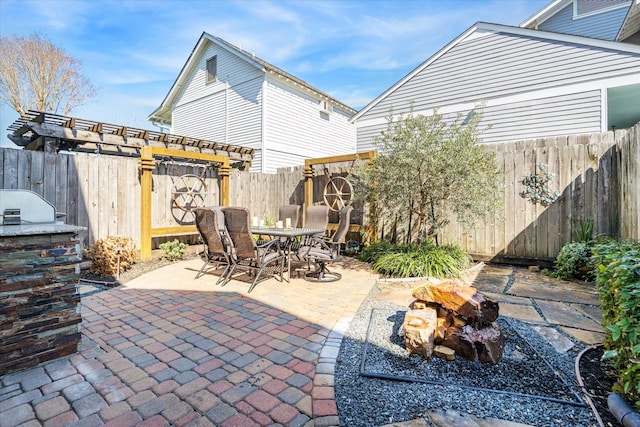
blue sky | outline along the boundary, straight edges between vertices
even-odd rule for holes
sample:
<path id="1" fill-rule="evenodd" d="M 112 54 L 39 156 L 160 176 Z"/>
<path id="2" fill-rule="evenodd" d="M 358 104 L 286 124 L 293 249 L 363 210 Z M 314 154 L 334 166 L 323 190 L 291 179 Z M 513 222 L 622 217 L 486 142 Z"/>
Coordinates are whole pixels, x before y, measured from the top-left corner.
<path id="1" fill-rule="evenodd" d="M 26 35 L 37 32 L 83 63 L 82 73 L 98 88 L 98 96 L 72 111 L 71 116 L 134 127 L 156 129 L 146 119 L 166 95 L 203 31 L 222 38 L 285 70 L 358 110 L 364 106 L 476 22 L 483 21 L 516 26 L 546 5 L 551 0 L 502 0 L 316 1 L 308 0 L 288 1 L 134 0 L 124 1 L 78 0 L 68 1 L 46 0 L 0 0 L 0 35 Z M 16 147 L 6 137 L 6 129 L 19 115 L 13 110 L 3 105 L 0 111 L 0 145 Z"/>

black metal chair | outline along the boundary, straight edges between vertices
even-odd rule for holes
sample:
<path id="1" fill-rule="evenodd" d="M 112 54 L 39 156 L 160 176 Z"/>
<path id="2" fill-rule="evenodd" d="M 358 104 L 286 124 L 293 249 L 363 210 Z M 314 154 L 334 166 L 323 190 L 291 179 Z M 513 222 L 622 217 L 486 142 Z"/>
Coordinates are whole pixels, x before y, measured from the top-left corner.
<path id="1" fill-rule="evenodd" d="M 349 205 L 344 207 L 340 212 L 338 228 L 332 239 L 315 236 L 310 238 L 297 252 L 298 257 L 316 265 L 316 269 L 305 274 L 305 278 L 310 281 L 327 282 L 337 281 L 342 277 L 340 273 L 333 272 L 328 269 L 326 264 L 336 260 L 340 255 L 340 245 L 345 238 L 350 226 L 350 218 L 353 207 Z"/>
<path id="2" fill-rule="evenodd" d="M 224 270 L 216 283 L 217 284 L 224 280 L 231 266 L 231 249 L 224 223 L 224 216 L 221 207 L 198 208 L 194 209 L 196 226 L 204 243 L 204 249 L 200 253 L 201 259 L 205 262 L 194 278 L 197 279 L 205 274 L 207 268 L 212 268 L 219 269 L 222 265 L 226 266 Z"/>
<path id="3" fill-rule="evenodd" d="M 230 280 L 236 268 L 244 269 L 256 275 L 255 276 L 248 292 L 252 292 L 263 272 L 272 276 L 280 275 L 280 281 L 284 280 L 283 275 L 286 257 L 284 253 L 281 249 L 278 240 L 269 241 L 262 245 L 258 245 L 252 235 L 250 225 L 250 218 L 248 209 L 239 207 L 224 207 L 223 211 L 225 219 L 225 225 L 230 238 L 233 244 L 234 251 L 231 255 L 231 267 L 227 276 L 227 280 L 222 283 L 223 286 Z"/>

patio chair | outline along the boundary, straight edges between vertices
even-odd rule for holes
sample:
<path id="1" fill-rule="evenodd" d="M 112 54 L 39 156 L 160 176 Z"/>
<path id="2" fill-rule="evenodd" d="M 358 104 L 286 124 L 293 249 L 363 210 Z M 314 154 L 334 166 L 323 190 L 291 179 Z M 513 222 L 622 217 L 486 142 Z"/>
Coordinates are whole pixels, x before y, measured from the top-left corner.
<path id="1" fill-rule="evenodd" d="M 195 279 L 201 277 L 209 267 L 219 268 L 223 265 L 226 267 L 216 283 L 217 284 L 224 280 L 231 265 L 230 252 L 230 242 L 228 239 L 224 222 L 224 215 L 220 206 L 205 208 L 197 208 L 193 210 L 195 217 L 196 226 L 204 243 L 204 248 L 200 255 L 204 263 L 196 275 Z"/>
<path id="2" fill-rule="evenodd" d="M 329 220 L 329 210 L 328 206 L 318 205 L 307 207 L 306 211 L 306 215 L 304 227 L 310 229 L 319 229 L 326 230 L 328 226 Z M 313 236 L 316 237 L 320 237 L 320 233 Z"/>
<path id="3" fill-rule="evenodd" d="M 263 272 L 272 276 L 280 275 L 280 281 L 284 280 L 283 274 L 285 263 L 285 254 L 281 249 L 278 240 L 269 241 L 261 245 L 257 244 L 252 235 L 250 225 L 250 218 L 248 209 L 239 207 L 224 207 L 223 211 L 225 219 L 225 224 L 234 248 L 231 259 L 232 263 L 230 270 L 227 276 L 227 281 L 231 278 L 236 268 L 246 269 L 255 276 L 248 292 L 252 292 Z M 224 286 L 226 282 L 221 283 Z"/>
<path id="4" fill-rule="evenodd" d="M 279 208 L 279 220 L 286 224 L 286 219 L 290 217 L 291 223 L 291 227 L 296 228 L 298 225 L 301 207 L 298 205 L 284 205 Z"/>
<path id="5" fill-rule="evenodd" d="M 316 269 L 305 274 L 305 278 L 310 281 L 327 282 L 337 281 L 342 277 L 341 274 L 328 270 L 326 264 L 336 260 L 340 255 L 340 244 L 344 240 L 349 229 L 350 222 L 350 218 L 353 207 L 349 205 L 344 207 L 340 212 L 338 228 L 332 239 L 316 236 L 309 239 L 298 251 L 298 257 L 316 265 Z"/>

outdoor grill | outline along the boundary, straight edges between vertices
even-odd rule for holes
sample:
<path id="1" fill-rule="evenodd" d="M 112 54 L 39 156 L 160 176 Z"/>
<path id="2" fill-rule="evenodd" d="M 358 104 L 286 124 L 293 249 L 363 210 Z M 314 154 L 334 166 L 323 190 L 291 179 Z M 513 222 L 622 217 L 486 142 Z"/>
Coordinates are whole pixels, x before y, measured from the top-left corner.
<path id="1" fill-rule="evenodd" d="M 65 214 L 56 212 L 54 206 L 38 194 L 32 191 L 26 190 L 2 189 L 0 192 L 0 212 L 3 216 L 2 225 L 44 224 L 63 223 Z"/>
<path id="2" fill-rule="evenodd" d="M 0 374 L 27 367 L 35 366 L 41 362 L 76 352 L 80 341 L 79 325 L 82 319 L 78 308 L 79 298 L 76 289 L 82 252 L 78 235 L 84 228 L 63 223 L 64 214 L 56 213 L 54 206 L 36 193 L 26 190 L 1 189 L 0 194 L 0 213 L 2 217 L 0 228 L 0 293 L 4 294 L 3 318 L 0 324 Z"/>

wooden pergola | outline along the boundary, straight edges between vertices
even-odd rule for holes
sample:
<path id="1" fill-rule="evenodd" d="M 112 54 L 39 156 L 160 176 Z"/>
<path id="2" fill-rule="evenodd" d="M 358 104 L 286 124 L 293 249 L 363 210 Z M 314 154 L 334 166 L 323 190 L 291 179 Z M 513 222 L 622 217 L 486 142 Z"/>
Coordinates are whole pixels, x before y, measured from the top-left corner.
<path id="1" fill-rule="evenodd" d="M 229 178 L 232 168 L 249 169 L 253 159 L 254 149 L 224 144 L 183 136 L 98 122 L 84 119 L 30 110 L 26 115 L 18 119 L 8 128 L 12 133 L 9 137 L 13 142 L 25 149 L 55 152 L 64 151 L 133 157 L 138 158 L 138 169 L 140 174 L 141 192 L 140 227 L 140 256 L 142 260 L 150 259 L 152 250 L 152 238 L 157 237 L 197 233 L 196 225 L 187 225 L 152 228 L 152 175 L 156 165 L 156 158 L 185 159 L 194 164 L 217 165 L 220 184 L 220 205 L 224 206 L 229 204 Z"/>
<path id="2" fill-rule="evenodd" d="M 306 213 L 306 208 L 314 204 L 313 195 L 314 197 L 313 178 L 315 174 L 314 170 L 314 166 L 345 162 L 354 162 L 358 160 L 364 160 L 371 162 L 376 156 L 376 151 L 370 151 L 351 154 L 310 159 L 306 159 L 303 172 L 304 176 L 304 210 Z M 365 231 L 371 240 L 375 234 L 375 230 L 378 226 L 375 222 L 375 214 L 370 215 L 369 225 L 365 227 Z M 350 224 L 349 232 L 358 232 L 362 230 L 363 226 L 356 224 Z M 334 223 L 330 223 L 327 229 L 334 231 L 338 229 L 338 224 Z M 376 208 L 372 204 L 372 209 Z"/>
<path id="3" fill-rule="evenodd" d="M 155 147 L 195 153 L 205 153 L 227 157 L 231 167 L 248 170 L 253 159 L 254 149 L 161 132 L 118 125 L 38 111 L 31 110 L 15 121 L 7 129 L 12 133 L 8 136 L 15 144 L 29 150 L 38 150 L 65 151 L 133 157 L 140 157 L 142 147 Z"/>

